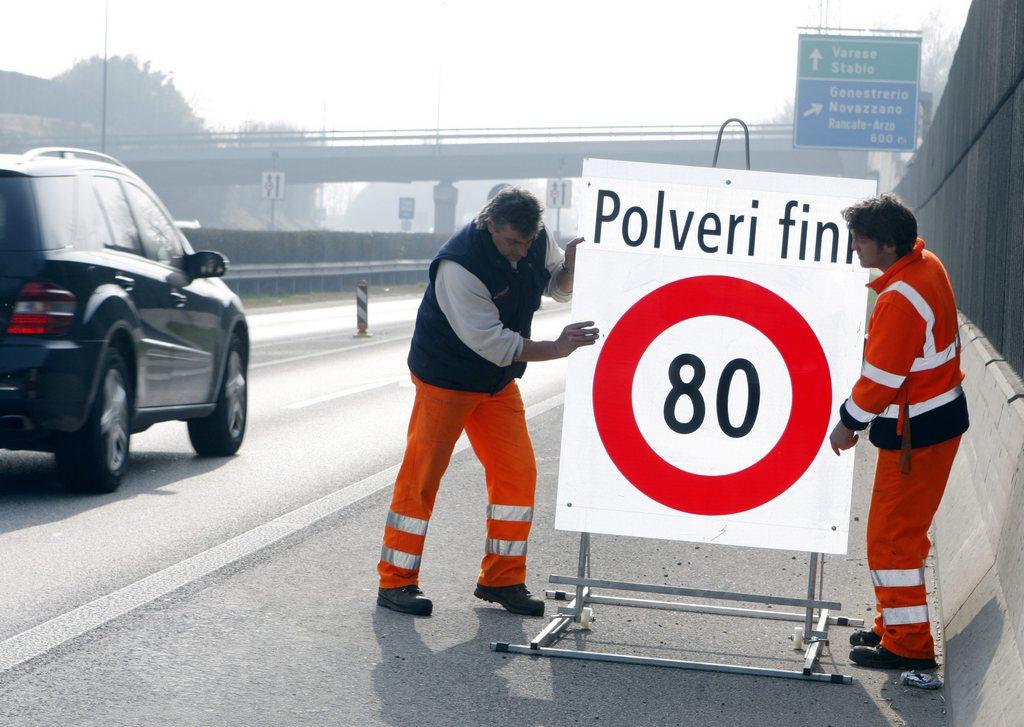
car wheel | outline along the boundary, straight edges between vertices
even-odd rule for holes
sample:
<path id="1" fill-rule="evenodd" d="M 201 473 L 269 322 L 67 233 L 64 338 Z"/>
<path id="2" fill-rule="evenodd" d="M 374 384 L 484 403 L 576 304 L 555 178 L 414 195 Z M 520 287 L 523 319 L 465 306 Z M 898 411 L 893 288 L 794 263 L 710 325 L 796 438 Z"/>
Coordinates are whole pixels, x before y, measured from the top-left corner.
<path id="1" fill-rule="evenodd" d="M 118 351 L 111 349 L 106 352 L 98 390 L 87 420 L 78 431 L 65 435 L 58 441 L 55 452 L 58 471 L 69 490 L 86 493 L 110 493 L 117 489 L 127 468 L 130 446 L 132 399 L 132 387 L 123 358 Z"/>
<path id="2" fill-rule="evenodd" d="M 230 345 L 225 372 L 218 396 L 215 410 L 208 416 L 188 421 L 189 438 L 196 453 L 202 456 L 231 456 L 239 449 L 245 434 L 247 415 L 247 372 L 241 339 L 234 337 Z"/>

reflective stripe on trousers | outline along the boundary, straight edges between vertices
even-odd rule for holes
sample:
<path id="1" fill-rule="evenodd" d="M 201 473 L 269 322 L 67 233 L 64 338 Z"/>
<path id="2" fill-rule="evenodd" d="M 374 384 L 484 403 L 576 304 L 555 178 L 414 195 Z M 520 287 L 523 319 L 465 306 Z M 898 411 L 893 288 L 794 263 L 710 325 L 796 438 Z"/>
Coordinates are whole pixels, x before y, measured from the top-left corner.
<path id="1" fill-rule="evenodd" d="M 487 508 L 487 518 L 497 520 L 525 522 L 531 522 L 533 518 L 533 508 L 529 506 L 521 506 L 489 504 Z"/>
<path id="2" fill-rule="evenodd" d="M 917 568 L 913 569 L 871 570 L 871 577 L 874 586 L 891 587 L 903 587 L 924 585 L 924 575 L 923 568 Z"/>
<path id="3" fill-rule="evenodd" d="M 381 560 L 404 570 L 418 570 L 421 560 L 421 556 L 407 553 L 383 546 L 380 556 Z"/>
<path id="4" fill-rule="evenodd" d="M 527 551 L 527 541 L 523 540 L 519 541 L 504 540 L 488 538 L 485 543 L 485 552 L 491 554 L 506 556 L 525 556 Z"/>
<path id="5" fill-rule="evenodd" d="M 389 510 L 386 525 L 394 528 L 400 531 L 416 535 L 425 536 L 426 534 L 429 522 L 425 520 L 397 514 Z"/>
<path id="6" fill-rule="evenodd" d="M 895 608 L 882 608 L 882 615 L 883 621 L 886 627 L 915 624 L 930 624 L 929 613 L 927 605 L 912 606 Z"/>

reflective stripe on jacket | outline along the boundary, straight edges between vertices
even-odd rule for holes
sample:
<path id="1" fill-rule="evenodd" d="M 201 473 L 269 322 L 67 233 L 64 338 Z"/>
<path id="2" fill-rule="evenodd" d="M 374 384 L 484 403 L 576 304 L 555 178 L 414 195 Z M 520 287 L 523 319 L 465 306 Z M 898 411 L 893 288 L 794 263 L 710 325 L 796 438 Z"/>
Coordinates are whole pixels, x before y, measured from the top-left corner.
<path id="1" fill-rule="evenodd" d="M 869 323 L 862 372 L 849 397 L 840 408 L 841 420 L 850 429 L 861 430 L 871 425 L 870 441 L 881 449 L 901 449 L 905 417 L 909 415 L 911 446 L 922 447 L 948 440 L 965 432 L 969 424 L 966 402 L 961 386 L 960 346 L 956 305 L 948 275 L 939 258 L 925 248 L 924 240 L 918 238 L 912 252 L 902 257 L 869 286 L 879 294 Z"/>

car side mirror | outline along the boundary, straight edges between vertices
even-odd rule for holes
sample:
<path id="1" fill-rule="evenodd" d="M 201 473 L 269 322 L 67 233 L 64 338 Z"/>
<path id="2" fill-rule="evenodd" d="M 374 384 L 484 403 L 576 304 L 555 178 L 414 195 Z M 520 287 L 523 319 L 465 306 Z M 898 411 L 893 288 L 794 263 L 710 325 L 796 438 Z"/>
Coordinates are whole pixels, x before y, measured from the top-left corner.
<path id="1" fill-rule="evenodd" d="M 220 253 L 212 251 L 199 251 L 185 256 L 184 261 L 184 268 L 187 275 L 193 279 L 201 278 L 220 277 L 224 276 L 229 262 L 226 257 Z"/>

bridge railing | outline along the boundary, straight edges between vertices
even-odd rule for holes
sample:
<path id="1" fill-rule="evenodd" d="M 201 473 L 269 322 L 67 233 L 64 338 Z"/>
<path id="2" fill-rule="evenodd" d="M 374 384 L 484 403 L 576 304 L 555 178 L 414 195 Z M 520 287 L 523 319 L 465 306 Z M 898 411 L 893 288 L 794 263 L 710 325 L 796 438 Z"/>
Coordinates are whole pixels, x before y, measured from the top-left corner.
<path id="1" fill-rule="evenodd" d="M 199 149 L 322 147 L 369 147 L 409 145 L 436 146 L 457 144 L 590 142 L 597 141 L 685 141 L 716 140 L 718 125 L 635 125 L 631 126 L 566 127 L 560 126 L 523 128 L 517 127 L 495 128 L 380 130 L 253 131 L 107 136 L 107 149 L 115 152 L 143 152 L 148 150 Z M 19 151 L 35 146 L 51 145 L 89 148 L 97 146 L 98 138 L 79 136 L 57 137 L 25 136 L 5 137 L 0 133 L 0 148 Z M 749 126 L 751 137 L 756 139 L 789 138 L 793 128 L 787 124 L 756 124 Z M 737 137 L 741 132 L 734 127 L 726 130 L 725 138 Z"/>

